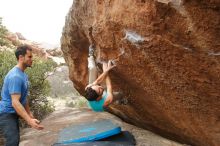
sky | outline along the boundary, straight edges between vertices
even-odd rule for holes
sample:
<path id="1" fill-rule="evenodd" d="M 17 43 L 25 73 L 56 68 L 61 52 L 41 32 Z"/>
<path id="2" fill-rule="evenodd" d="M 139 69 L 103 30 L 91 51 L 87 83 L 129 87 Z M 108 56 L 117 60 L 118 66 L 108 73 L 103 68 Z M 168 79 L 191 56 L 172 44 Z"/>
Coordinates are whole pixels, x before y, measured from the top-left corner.
<path id="1" fill-rule="evenodd" d="M 60 44 L 60 38 L 62 34 L 62 29 L 65 23 L 65 17 L 67 14 L 72 4 L 73 0 L 0 0 L 0 15 L 3 19 L 2 21 L 9 31 L 14 32 L 19 32 L 27 39 L 33 41 L 39 42 L 39 43 L 43 42 L 48 43 L 54 45 Z"/>

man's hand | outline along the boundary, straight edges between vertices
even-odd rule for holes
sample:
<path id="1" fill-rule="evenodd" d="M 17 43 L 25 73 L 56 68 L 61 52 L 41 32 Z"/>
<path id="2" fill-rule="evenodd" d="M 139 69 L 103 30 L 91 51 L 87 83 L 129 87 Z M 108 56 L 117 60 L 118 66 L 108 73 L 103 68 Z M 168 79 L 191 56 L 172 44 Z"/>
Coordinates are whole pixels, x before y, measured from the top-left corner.
<path id="1" fill-rule="evenodd" d="M 35 129 L 40 130 L 44 129 L 43 125 L 40 125 L 40 121 L 36 119 L 30 118 L 30 121 L 29 119 L 28 123 L 31 127 Z"/>
<path id="2" fill-rule="evenodd" d="M 12 101 L 12 105 L 15 110 L 16 110 L 17 114 L 21 116 L 30 126 L 36 129 L 41 130 L 44 128 L 43 126 L 38 123 L 40 123 L 37 119 L 31 118 L 31 116 L 27 112 L 23 106 L 20 102 L 20 100 L 21 94 L 13 94 L 11 95 Z"/>

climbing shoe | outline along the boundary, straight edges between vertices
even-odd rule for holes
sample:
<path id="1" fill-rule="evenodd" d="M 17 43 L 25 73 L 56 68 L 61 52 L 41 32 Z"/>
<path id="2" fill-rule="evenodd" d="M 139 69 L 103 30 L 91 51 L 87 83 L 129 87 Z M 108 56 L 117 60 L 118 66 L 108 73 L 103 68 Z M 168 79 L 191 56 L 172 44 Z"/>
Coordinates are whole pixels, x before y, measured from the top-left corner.
<path id="1" fill-rule="evenodd" d="M 89 47 L 89 54 L 87 55 L 91 56 L 94 56 L 95 49 L 95 45 L 93 44 L 92 43 Z"/>

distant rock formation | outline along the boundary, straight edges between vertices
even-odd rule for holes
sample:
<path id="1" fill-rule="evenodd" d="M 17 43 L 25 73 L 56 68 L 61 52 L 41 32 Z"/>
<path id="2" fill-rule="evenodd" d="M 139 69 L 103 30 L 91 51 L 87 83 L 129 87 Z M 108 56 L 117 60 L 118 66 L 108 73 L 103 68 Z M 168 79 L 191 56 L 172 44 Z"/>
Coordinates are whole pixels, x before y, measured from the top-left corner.
<path id="1" fill-rule="evenodd" d="M 63 53 L 60 48 L 56 48 L 52 49 L 49 49 L 45 51 L 52 56 L 58 56 L 62 57 L 63 55 Z"/>
<path id="2" fill-rule="evenodd" d="M 6 38 L 7 40 L 11 42 L 11 45 L 12 43 L 15 47 L 23 44 L 29 45 L 33 50 L 33 53 L 40 57 L 45 58 L 49 57 L 48 56 L 48 55 L 45 50 L 44 48 L 40 47 L 39 43 L 34 42 L 26 39 L 25 38 L 21 33 L 17 32 L 16 33 L 8 32 Z M 4 50 L 10 50 L 11 48 L 7 49 Z M 2 47 L 0 48 L 4 48 L 6 47 Z"/>
<path id="3" fill-rule="evenodd" d="M 16 34 L 19 40 L 26 40 L 26 39 L 21 33 L 17 32 L 14 34 Z"/>
<path id="4" fill-rule="evenodd" d="M 70 71 L 70 77 L 78 91 L 83 94 L 84 88 L 88 80 L 87 57 L 89 44 L 92 42 L 96 44 L 96 49 L 97 61 L 116 58 L 119 54 L 124 53 L 119 59 L 117 66 L 110 74 L 113 84 L 113 89 L 117 91 L 122 90 L 124 94 L 124 98 L 128 101 L 126 105 L 111 105 L 110 111 L 125 120 L 131 123 L 151 130 L 164 136 L 183 142 L 199 146 L 220 146 L 220 36 L 220 0 L 157 0 L 152 1 L 140 0 L 128 0 L 124 1 L 112 0 L 75 0 L 67 17 L 61 40 L 62 44 L 61 48 L 63 52 Z"/>
<path id="5" fill-rule="evenodd" d="M 45 59 L 48 58 L 59 57 L 63 58 L 63 54 L 60 48 L 56 44 L 56 48 L 55 45 L 51 45 L 47 43 L 40 43 L 29 40 L 24 37 L 21 33 L 17 32 L 16 33 L 8 32 L 6 38 L 9 41 L 16 47 L 17 46 L 23 44 L 29 45 L 33 50 L 33 53 L 40 57 L 45 58 Z M 10 50 L 11 51 L 12 49 L 5 46 L 0 46 L 0 51 L 6 50 Z M 51 47 L 53 48 L 48 48 Z"/>

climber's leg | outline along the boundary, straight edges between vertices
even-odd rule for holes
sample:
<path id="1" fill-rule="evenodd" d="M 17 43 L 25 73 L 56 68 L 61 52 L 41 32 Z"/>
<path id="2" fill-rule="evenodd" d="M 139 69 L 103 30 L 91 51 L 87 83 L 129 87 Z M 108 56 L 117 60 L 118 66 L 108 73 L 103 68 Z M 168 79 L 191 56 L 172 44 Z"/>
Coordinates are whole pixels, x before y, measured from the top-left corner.
<path id="1" fill-rule="evenodd" d="M 89 76 L 89 84 L 90 84 L 96 80 L 97 78 L 98 72 L 97 71 L 94 55 L 94 46 L 92 45 L 90 45 L 89 50 L 88 64 Z"/>

